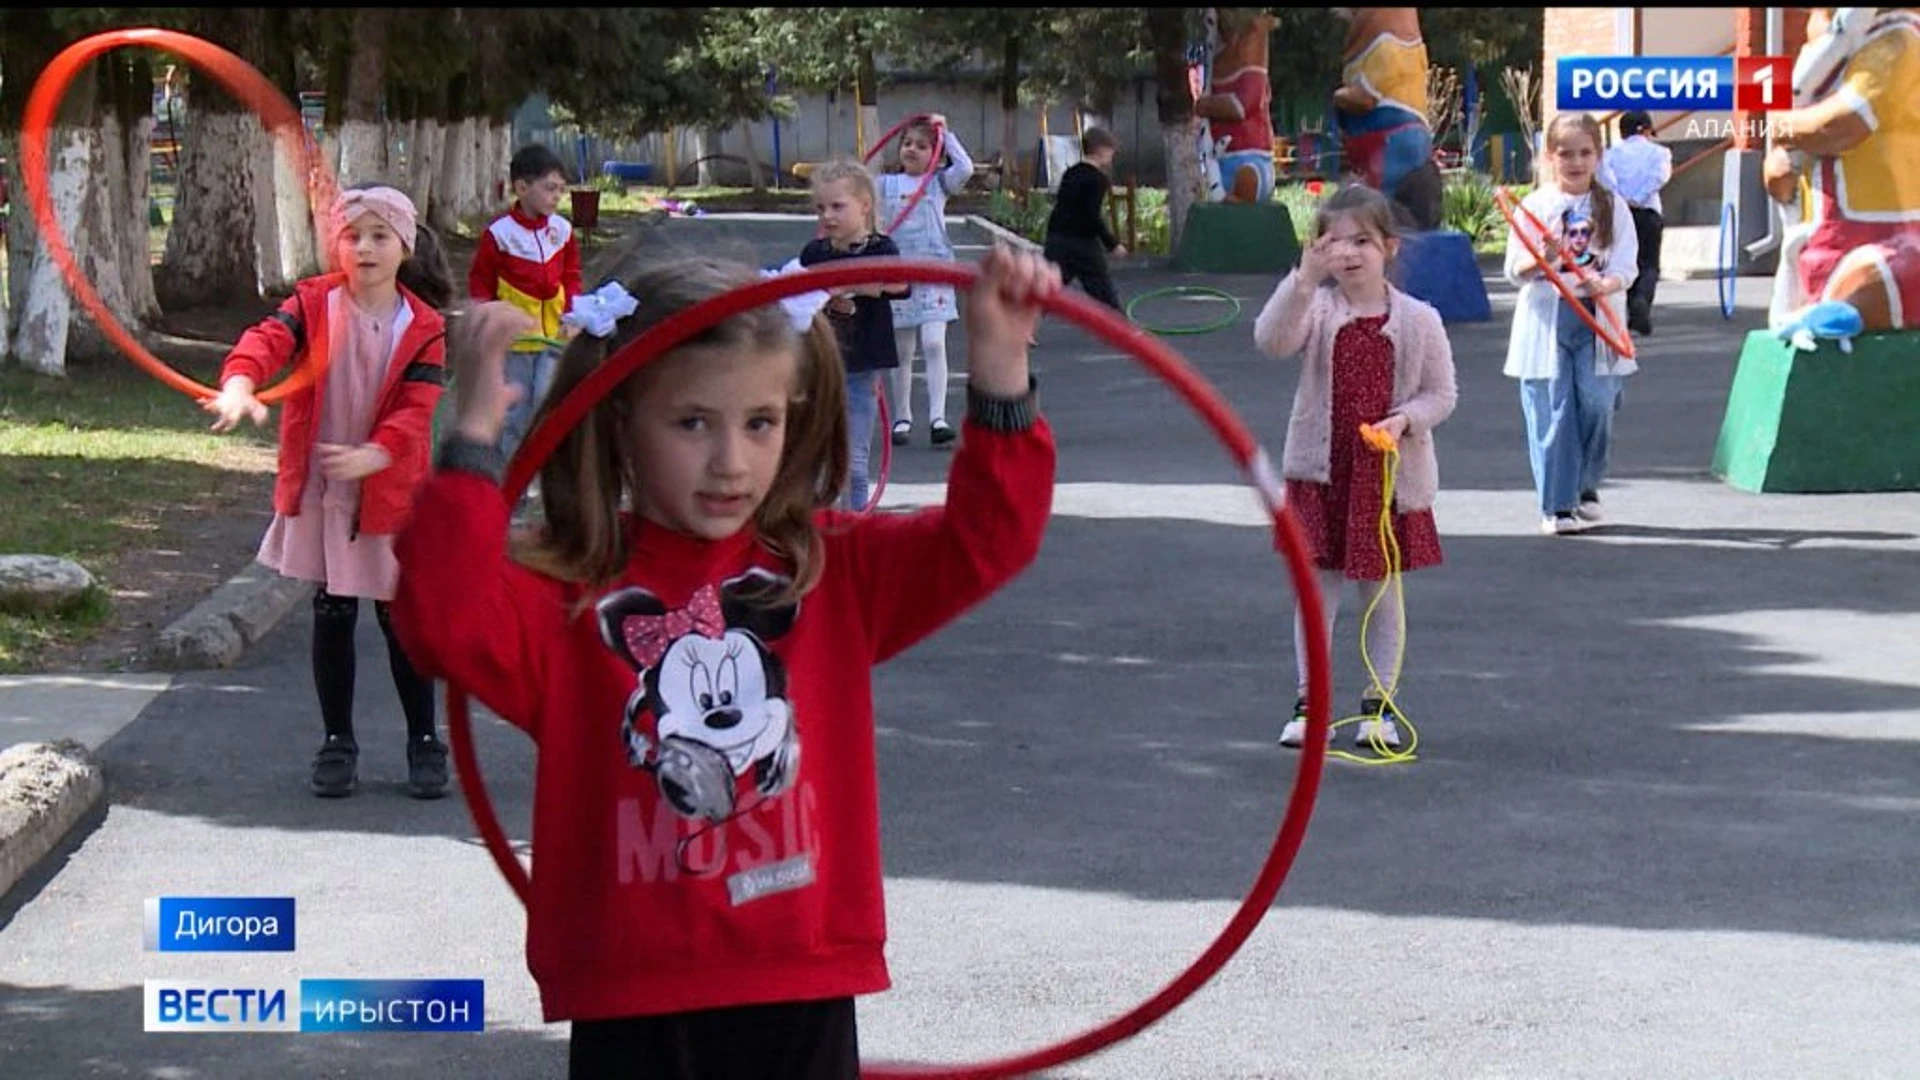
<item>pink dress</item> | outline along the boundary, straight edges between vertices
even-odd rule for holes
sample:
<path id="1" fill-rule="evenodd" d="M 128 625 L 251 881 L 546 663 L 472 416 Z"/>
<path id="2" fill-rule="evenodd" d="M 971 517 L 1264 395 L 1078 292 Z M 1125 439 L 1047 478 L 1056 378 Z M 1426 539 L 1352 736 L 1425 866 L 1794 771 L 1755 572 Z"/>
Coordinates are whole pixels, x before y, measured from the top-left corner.
<path id="1" fill-rule="evenodd" d="M 316 583 L 333 595 L 388 601 L 395 595 L 399 569 L 391 536 L 353 535 L 361 482 L 328 480 L 320 466 L 318 447 L 321 442 L 355 446 L 368 442 L 398 334 L 395 317 L 411 314 L 402 297 L 391 315 L 372 317 L 355 305 L 344 288 L 329 297 L 328 325 L 332 336 L 333 356 L 326 374 L 314 449 L 298 515 L 276 514 L 262 541 L 257 560 L 287 577 Z"/>
<path id="2" fill-rule="evenodd" d="M 1382 330 L 1387 316 L 1355 318 L 1338 331 L 1333 350 L 1330 467 L 1328 484 L 1288 479 L 1285 498 L 1296 515 L 1322 569 L 1343 571 L 1349 579 L 1371 581 L 1385 580 L 1388 568 L 1379 528 L 1383 489 L 1382 454 L 1365 445 L 1358 426 L 1383 420 L 1393 406 L 1394 347 Z M 1444 560 L 1432 510 L 1394 513 L 1392 526 L 1404 571 L 1439 565 Z"/>

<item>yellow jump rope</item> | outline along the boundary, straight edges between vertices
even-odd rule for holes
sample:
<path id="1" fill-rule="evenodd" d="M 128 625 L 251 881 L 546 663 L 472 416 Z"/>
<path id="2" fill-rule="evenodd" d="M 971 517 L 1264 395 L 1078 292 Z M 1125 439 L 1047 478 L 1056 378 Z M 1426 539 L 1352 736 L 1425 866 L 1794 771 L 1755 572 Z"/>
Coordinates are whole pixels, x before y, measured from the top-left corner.
<path id="1" fill-rule="evenodd" d="M 1361 653 L 1375 694 L 1383 703 L 1381 718 L 1397 718 L 1404 746 L 1396 749 L 1383 744 L 1376 730 L 1368 736 L 1368 747 L 1375 756 L 1370 757 L 1330 748 L 1328 755 L 1363 765 L 1389 765 L 1415 761 L 1419 734 L 1394 697 L 1405 649 L 1406 627 L 1402 555 L 1393 527 L 1394 482 L 1400 458 L 1396 438 L 1364 423 L 1359 430 L 1367 445 L 1380 452 L 1382 464 L 1382 492 L 1378 534 L 1387 569 L 1387 586 L 1377 591 L 1363 613 L 1360 632 Z M 1395 687 L 1384 686 L 1368 648 L 1368 631 L 1374 612 L 1390 591 L 1400 619 L 1400 634 L 1396 635 L 1396 654 L 1393 667 Z M 1350 715 L 1334 722 L 1335 729 L 1374 718 L 1363 715 Z"/>

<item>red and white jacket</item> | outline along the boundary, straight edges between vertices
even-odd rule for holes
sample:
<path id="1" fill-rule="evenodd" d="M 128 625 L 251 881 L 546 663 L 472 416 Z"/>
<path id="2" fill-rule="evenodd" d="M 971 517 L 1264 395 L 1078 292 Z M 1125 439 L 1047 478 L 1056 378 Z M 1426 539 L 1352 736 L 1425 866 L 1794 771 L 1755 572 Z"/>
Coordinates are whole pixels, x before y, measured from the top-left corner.
<path id="1" fill-rule="evenodd" d="M 397 336 L 382 385 L 376 416 L 369 440 L 386 450 L 390 466 L 362 480 L 355 533 L 396 535 L 407 520 L 416 495 L 429 470 L 432 419 L 445 386 L 445 323 L 441 314 L 402 286 L 399 290 L 409 309 L 406 323 Z M 220 373 L 220 383 L 236 375 L 248 376 L 259 389 L 290 363 L 298 366 L 290 377 L 308 383 L 283 401 L 274 502 L 275 513 L 297 517 L 309 474 L 319 417 L 325 406 L 325 373 L 317 375 L 310 357 L 327 349 L 330 296 L 338 290 L 347 303 L 344 276 L 334 273 L 301 280 L 275 313 L 244 332 L 227 358 Z"/>
<path id="2" fill-rule="evenodd" d="M 557 214 L 536 218 L 525 213 L 516 202 L 510 210 L 493 220 L 481 235 L 469 273 L 469 295 L 476 301 L 506 300 L 532 316 L 538 325 L 538 334 L 550 338 L 558 337 L 569 302 L 582 291 L 579 242 L 570 221 Z M 540 351 L 548 346 L 535 342 L 519 342 L 512 347 L 517 351 Z"/>
<path id="3" fill-rule="evenodd" d="M 537 744 L 527 954 L 547 1021 L 611 1018 L 858 995 L 888 988 L 871 669 L 945 626 L 1014 578 L 1037 557 L 1051 510 L 1056 445 L 1044 418 L 1020 433 L 997 432 L 969 420 L 951 467 L 946 505 L 903 514 L 816 513 L 825 558 L 820 579 L 794 608 L 748 604 L 752 590 L 791 572 L 748 528 L 718 543 L 630 521 L 631 560 L 616 584 L 595 592 L 536 573 L 507 557 L 509 507 L 493 480 L 471 472 L 435 472 L 396 548 L 402 570 L 391 618 L 409 655 L 427 678 L 444 678 L 529 734 Z"/>

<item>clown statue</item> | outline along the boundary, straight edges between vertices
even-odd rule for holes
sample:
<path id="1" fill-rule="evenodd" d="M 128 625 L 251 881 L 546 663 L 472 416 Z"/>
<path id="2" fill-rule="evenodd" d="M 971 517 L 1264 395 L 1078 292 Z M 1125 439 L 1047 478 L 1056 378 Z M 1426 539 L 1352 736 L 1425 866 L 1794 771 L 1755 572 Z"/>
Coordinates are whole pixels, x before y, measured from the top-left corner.
<path id="1" fill-rule="evenodd" d="M 1343 83 L 1332 96 L 1349 174 L 1384 193 L 1405 212 L 1414 230 L 1435 230 L 1440 223 L 1442 183 L 1438 167 L 1432 160 L 1432 134 L 1427 113 L 1428 57 L 1415 8 L 1352 9 L 1335 8 L 1330 11 L 1350 24 L 1343 52 Z"/>
<path id="2" fill-rule="evenodd" d="M 1771 329 L 1784 335 L 1817 311 L 1847 304 L 1858 314 L 1857 329 L 1866 332 L 1920 328 L 1920 9 L 1814 9 L 1808 18 L 1807 40 L 1794 70 L 1795 109 L 1766 115 L 1771 145 L 1762 171 L 1768 194 L 1784 207 L 1796 203 L 1803 172 L 1810 188 L 1809 206 L 1786 231 L 1769 318 Z"/>
<path id="3" fill-rule="evenodd" d="M 1196 100 L 1195 114 L 1206 122 L 1205 134 L 1218 167 L 1219 184 L 1209 184 L 1209 198 L 1234 203 L 1258 203 L 1270 200 L 1274 191 L 1273 138 L 1268 60 L 1270 35 L 1277 21 L 1262 9 L 1228 9 L 1208 9 L 1209 44 L 1213 47 L 1207 93 Z"/>

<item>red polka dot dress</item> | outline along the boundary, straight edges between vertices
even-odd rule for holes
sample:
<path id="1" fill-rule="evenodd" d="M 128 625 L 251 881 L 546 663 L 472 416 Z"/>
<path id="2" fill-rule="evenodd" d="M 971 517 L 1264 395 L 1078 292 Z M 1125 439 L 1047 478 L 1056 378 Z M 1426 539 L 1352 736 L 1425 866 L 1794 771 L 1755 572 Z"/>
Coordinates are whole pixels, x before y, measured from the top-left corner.
<path id="1" fill-rule="evenodd" d="M 1379 581 L 1387 576 L 1386 552 L 1382 550 L 1379 527 L 1383 487 L 1382 454 L 1364 444 L 1358 427 L 1383 420 L 1392 408 L 1394 357 L 1392 342 L 1382 333 L 1387 315 L 1354 319 L 1339 330 L 1332 350 L 1330 466 L 1328 483 L 1287 479 L 1287 497 L 1321 569 L 1342 571 L 1352 580 Z M 1403 571 L 1441 564 L 1443 556 L 1432 510 L 1394 513 L 1393 528 Z"/>

